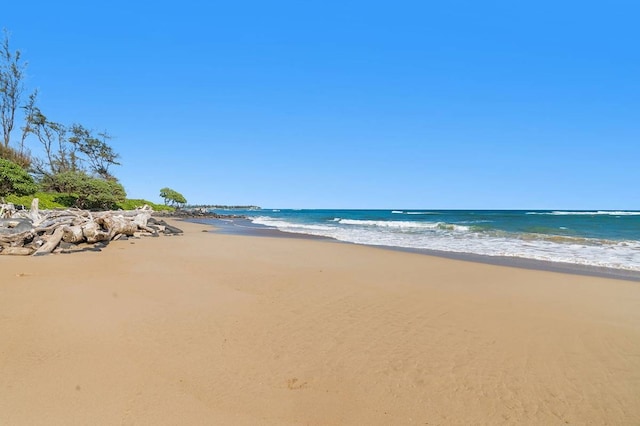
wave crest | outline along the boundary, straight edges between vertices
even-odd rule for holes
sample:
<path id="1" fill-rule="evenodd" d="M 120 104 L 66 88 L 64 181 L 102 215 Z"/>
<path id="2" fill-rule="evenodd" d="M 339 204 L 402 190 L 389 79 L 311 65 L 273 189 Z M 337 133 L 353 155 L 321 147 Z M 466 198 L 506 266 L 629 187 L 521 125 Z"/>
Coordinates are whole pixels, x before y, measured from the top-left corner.
<path id="1" fill-rule="evenodd" d="M 435 229 L 465 232 L 471 229 L 467 226 L 439 222 L 425 222 L 403 221 L 384 221 L 366 220 L 344 219 L 339 219 L 337 222 L 344 225 L 363 226 L 367 226 L 383 228 L 406 229 Z"/>
<path id="2" fill-rule="evenodd" d="M 549 212 L 527 212 L 526 215 L 546 215 L 565 216 L 569 215 L 590 216 L 600 215 L 617 216 L 636 216 L 640 215 L 640 211 L 553 211 Z"/>

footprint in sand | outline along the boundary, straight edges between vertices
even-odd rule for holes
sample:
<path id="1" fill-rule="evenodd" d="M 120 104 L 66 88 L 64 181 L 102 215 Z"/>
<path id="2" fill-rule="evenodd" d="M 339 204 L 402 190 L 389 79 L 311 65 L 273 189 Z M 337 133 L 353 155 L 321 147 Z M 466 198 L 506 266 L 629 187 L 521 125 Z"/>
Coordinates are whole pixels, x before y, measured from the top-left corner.
<path id="1" fill-rule="evenodd" d="M 307 382 L 301 382 L 296 378 L 292 378 L 287 380 L 287 387 L 291 390 L 298 390 L 303 388 L 307 386 Z"/>

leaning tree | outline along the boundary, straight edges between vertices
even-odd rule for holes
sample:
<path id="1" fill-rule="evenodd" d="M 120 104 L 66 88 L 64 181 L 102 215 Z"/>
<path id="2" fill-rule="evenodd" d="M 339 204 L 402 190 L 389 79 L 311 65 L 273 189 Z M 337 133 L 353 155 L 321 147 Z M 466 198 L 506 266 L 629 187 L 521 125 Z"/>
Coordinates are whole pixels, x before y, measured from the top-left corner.
<path id="1" fill-rule="evenodd" d="M 176 191 L 172 189 L 165 187 L 160 190 L 160 197 L 164 199 L 165 205 L 177 206 L 181 206 L 187 203 L 187 201 L 183 195 Z"/>

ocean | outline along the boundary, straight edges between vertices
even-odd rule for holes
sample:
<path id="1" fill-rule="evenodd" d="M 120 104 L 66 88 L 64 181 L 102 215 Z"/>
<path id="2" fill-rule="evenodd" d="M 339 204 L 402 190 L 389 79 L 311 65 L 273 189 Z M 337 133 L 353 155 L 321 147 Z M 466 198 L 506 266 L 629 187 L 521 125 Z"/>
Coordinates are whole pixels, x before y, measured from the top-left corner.
<path id="1" fill-rule="evenodd" d="M 251 227 L 266 227 L 289 233 L 326 237 L 349 243 L 456 254 L 501 258 L 528 259 L 547 262 L 578 265 L 627 271 L 640 271 L 640 211 L 553 211 L 525 210 L 519 211 L 485 210 L 317 210 L 263 209 L 232 212 L 247 216 Z M 222 214 L 230 211 L 213 210 Z"/>

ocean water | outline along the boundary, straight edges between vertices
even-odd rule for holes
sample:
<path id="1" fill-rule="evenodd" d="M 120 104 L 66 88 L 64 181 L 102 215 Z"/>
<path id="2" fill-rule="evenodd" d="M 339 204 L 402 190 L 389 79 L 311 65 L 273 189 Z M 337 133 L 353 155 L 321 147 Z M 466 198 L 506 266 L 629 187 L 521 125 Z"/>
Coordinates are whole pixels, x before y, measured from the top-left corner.
<path id="1" fill-rule="evenodd" d="M 640 211 L 548 211 L 424 210 L 307 210 L 264 209 L 233 212 L 246 215 L 253 224 L 277 229 L 284 232 L 327 237 L 346 242 L 369 245 L 475 255 L 529 259 L 632 271 L 640 271 Z"/>

